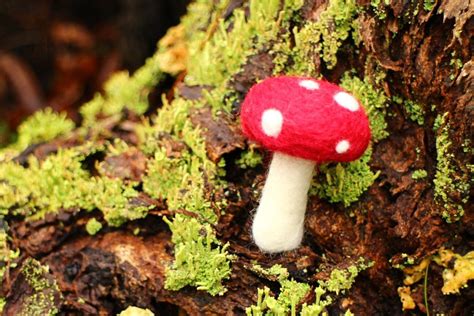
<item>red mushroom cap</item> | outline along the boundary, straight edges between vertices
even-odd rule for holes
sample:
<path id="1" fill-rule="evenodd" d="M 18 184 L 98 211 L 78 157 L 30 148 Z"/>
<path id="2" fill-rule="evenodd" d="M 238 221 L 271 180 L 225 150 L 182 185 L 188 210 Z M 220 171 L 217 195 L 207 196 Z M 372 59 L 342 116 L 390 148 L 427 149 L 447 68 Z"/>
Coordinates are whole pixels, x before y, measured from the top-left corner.
<path id="1" fill-rule="evenodd" d="M 363 154 L 369 143 L 371 135 L 368 118 L 359 102 L 351 95 L 336 85 L 326 81 L 309 78 L 299 77 L 280 76 L 266 79 L 252 87 L 248 93 L 241 107 L 241 121 L 243 132 L 249 138 L 259 142 L 268 149 L 285 153 L 289 155 L 315 161 L 319 163 L 328 162 L 345 162 L 355 160 Z"/>

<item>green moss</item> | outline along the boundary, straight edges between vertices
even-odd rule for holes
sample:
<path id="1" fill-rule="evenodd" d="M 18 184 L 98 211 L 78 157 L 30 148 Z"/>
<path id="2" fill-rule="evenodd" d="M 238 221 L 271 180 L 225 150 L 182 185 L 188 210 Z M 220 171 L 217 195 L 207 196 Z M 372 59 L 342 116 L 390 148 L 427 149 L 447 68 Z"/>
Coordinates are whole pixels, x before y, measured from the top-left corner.
<path id="1" fill-rule="evenodd" d="M 434 129 L 437 133 L 436 141 L 437 161 L 435 177 L 433 181 L 435 186 L 434 191 L 435 200 L 443 206 L 442 217 L 449 223 L 459 220 L 464 215 L 464 207 L 452 198 L 453 194 L 460 195 L 466 203 L 470 187 L 469 183 L 467 179 L 468 175 L 458 175 L 456 167 L 454 163 L 454 155 L 451 151 L 452 142 L 449 138 L 450 125 L 446 121 L 448 114 L 447 112 L 443 115 L 438 115 L 434 124 Z"/>
<path id="2" fill-rule="evenodd" d="M 138 196 L 138 192 L 133 187 L 133 183 L 124 183 L 120 180 L 103 177 L 92 177 L 89 172 L 81 166 L 87 154 L 82 153 L 79 148 L 60 150 L 55 154 L 48 156 L 44 161 L 40 161 L 31 155 L 28 160 L 29 167 L 25 168 L 13 162 L 0 163 L 0 212 L 5 213 L 12 212 L 13 214 L 20 213 L 26 216 L 31 220 L 42 218 L 45 214 L 63 209 L 79 208 L 86 210 L 99 209 L 104 213 L 104 217 L 111 226 L 118 226 L 129 220 L 140 218 L 146 216 L 147 208 L 139 205 L 132 206 L 128 201 Z"/>
<path id="3" fill-rule="evenodd" d="M 166 279 L 165 288 L 169 290 L 179 290 L 187 285 L 194 286 L 199 290 L 203 290 L 212 295 L 222 295 L 227 291 L 221 282 L 228 278 L 231 272 L 230 262 L 234 257 L 227 252 L 228 244 L 222 246 L 216 237 L 210 224 L 201 224 L 197 219 L 188 217 L 181 215 L 176 215 L 173 221 L 165 220 L 170 227 L 172 234 L 172 241 L 175 245 L 175 259 L 173 263 L 166 271 Z"/>
<path id="4" fill-rule="evenodd" d="M 61 293 L 55 280 L 50 275 L 48 278 L 49 272 L 47 267 L 43 266 L 36 260 L 29 258 L 25 263 L 21 271 L 26 280 L 33 291 L 31 295 L 27 297 L 23 303 L 22 309 L 18 313 L 18 315 L 33 316 L 55 315 L 59 312 L 56 306 L 56 302 L 62 298 Z"/>
<path id="5" fill-rule="evenodd" d="M 242 152 L 240 156 L 241 157 L 236 160 L 236 163 L 241 169 L 254 168 L 259 165 L 262 164 L 262 160 L 263 158 L 261 154 L 253 149 L 254 148 L 250 148 L 247 150 Z"/>
<path id="6" fill-rule="evenodd" d="M 23 167 L 13 162 L 8 162 L 0 164 L 0 178 L 2 182 L 0 189 L 3 193 L 0 197 L 0 210 L 6 214 L 11 208 L 14 213 L 21 213 L 27 216 L 36 216 L 41 217 L 44 213 L 56 211 L 62 208 L 70 208 L 76 206 L 86 209 L 92 209 L 92 200 L 87 191 L 92 188 L 89 180 L 89 174 L 86 170 L 82 169 L 81 162 L 85 157 L 73 150 L 59 150 L 57 154 L 49 156 L 41 162 L 32 156 L 28 159 L 29 168 Z"/>
<path id="7" fill-rule="evenodd" d="M 7 241 L 8 237 L 4 230 L 0 228 L 0 284 L 2 284 L 4 275 L 8 268 L 14 268 L 17 266 L 16 259 L 20 256 L 20 251 L 18 250 L 15 251 L 9 248 Z M 0 311 L 1 313 L 2 307 L 0 303 Z M 0 297 L 0 301 L 4 298 Z"/>
<path id="8" fill-rule="evenodd" d="M 253 268 L 257 273 L 268 276 L 276 276 L 280 284 L 280 293 L 277 298 L 271 296 L 269 288 L 258 289 L 258 298 L 256 304 L 251 306 L 246 309 L 246 314 L 251 316 L 268 315 L 296 315 L 296 307 L 300 302 L 308 293 L 310 289 L 310 285 L 289 279 L 289 274 L 287 269 L 277 264 L 268 269 L 264 269 L 258 265 L 254 265 Z"/>
<path id="9" fill-rule="evenodd" d="M 379 174 L 372 172 L 368 164 L 371 158 L 372 150 L 369 148 L 361 158 L 353 162 L 344 164 L 339 163 L 334 166 L 330 165 L 321 165 L 319 168 L 319 173 L 314 179 L 310 194 L 316 194 L 320 197 L 328 200 L 333 203 L 342 202 L 344 206 L 348 206 L 352 203 L 358 200 L 360 196 L 370 187 Z"/>
<path id="10" fill-rule="evenodd" d="M 93 126 L 99 115 L 109 116 L 119 114 L 126 108 L 131 111 L 138 114 L 142 114 L 148 109 L 148 95 L 153 87 L 165 77 L 159 67 L 158 52 L 155 55 L 147 59 L 145 65 L 140 68 L 130 77 L 126 70 L 115 74 L 105 83 L 103 95 L 97 94 L 93 99 L 82 106 L 80 112 L 83 117 L 83 125 L 87 127 Z"/>
<path id="11" fill-rule="evenodd" d="M 56 113 L 50 108 L 46 108 L 45 110 L 38 111 L 21 123 L 18 129 L 18 138 L 16 143 L 11 146 L 20 151 L 32 144 L 49 141 L 59 136 L 69 133 L 74 128 L 75 124 L 71 120 L 66 117 L 66 113 Z"/>
<path id="12" fill-rule="evenodd" d="M 282 54 L 277 54 L 277 59 L 275 63 L 278 65 L 286 64 L 286 59 L 291 66 L 285 71 L 288 73 L 315 76 L 315 65 L 312 61 L 315 54 L 319 55 L 326 64 L 327 68 L 331 69 L 337 64 L 337 53 L 342 44 L 349 36 L 352 33 L 356 34 L 359 26 L 356 19 L 360 10 L 355 0 L 330 0 L 327 8 L 320 15 L 317 21 L 307 23 L 300 28 L 295 28 L 293 32 L 295 40 L 295 46 L 292 48 L 283 44 L 279 48 Z M 277 71 L 281 72 L 281 66 Z M 353 37 L 357 38 L 357 34 Z M 289 56 L 289 60 L 285 56 Z"/>
<path id="13" fill-rule="evenodd" d="M 395 96 L 391 99 L 396 103 L 402 105 L 407 113 L 409 118 L 413 121 L 418 123 L 419 125 L 423 125 L 425 121 L 424 117 L 425 115 L 425 110 L 423 106 L 422 105 L 411 100 L 404 100 L 400 97 Z"/>
<path id="14" fill-rule="evenodd" d="M 147 173 L 143 179 L 143 190 L 153 197 L 166 200 L 169 210 L 185 210 L 195 213 L 199 218 L 192 218 L 182 215 L 177 215 L 173 221 L 166 220 L 172 232 L 172 240 L 175 245 L 175 260 L 166 273 L 166 288 L 172 290 L 178 290 L 187 285 L 194 286 L 213 295 L 222 295 L 226 290 L 222 284 L 222 280 L 226 279 L 230 274 L 230 262 L 232 257 L 226 252 L 227 245 L 221 246 L 214 233 L 209 223 L 216 223 L 217 217 L 214 207 L 225 207 L 225 200 L 221 200 L 217 203 L 211 203 L 212 198 L 208 191 L 218 191 L 222 184 L 218 177 L 222 175 L 223 166 L 212 162 L 207 157 L 204 140 L 201 135 L 201 130 L 191 125 L 189 119 L 190 109 L 198 105 L 192 102 L 177 97 L 171 104 L 166 103 L 152 123 L 146 123 L 140 130 L 141 147 L 148 153 L 154 153 L 147 165 Z M 182 149 L 169 157 L 162 144 L 161 135 L 169 135 L 171 140 L 183 144 Z"/>
<path id="15" fill-rule="evenodd" d="M 223 166 L 215 164 L 208 159 L 204 140 L 201 135 L 200 129 L 191 125 L 188 119 L 190 108 L 195 105 L 189 101 L 178 98 L 170 104 L 165 104 L 164 108 L 160 111 L 153 125 L 149 125 L 149 128 L 141 130 L 141 145 L 145 152 L 154 153 L 154 157 L 148 162 L 147 173 L 143 179 L 143 190 L 153 197 L 166 200 L 168 207 L 173 210 L 183 209 L 194 212 L 202 216 L 206 221 L 215 222 L 217 218 L 215 212 L 211 207 L 210 196 L 206 193 L 211 187 L 214 191 L 218 191 L 222 184 L 218 178 L 223 175 Z M 160 141 L 160 133 L 169 133 L 176 142 L 181 141 L 185 144 L 181 152 L 175 153 L 175 157 L 168 157 Z M 221 208 L 226 203 L 223 199 L 220 203 Z"/>
<path id="16" fill-rule="evenodd" d="M 424 10 L 428 11 L 432 11 L 436 3 L 436 1 L 434 0 L 424 0 L 423 6 Z"/>
<path id="17" fill-rule="evenodd" d="M 100 209 L 104 215 L 104 219 L 112 226 L 119 226 L 128 221 L 146 217 L 148 211 L 151 206 L 137 205 L 131 203 L 131 201 L 139 195 L 138 191 L 134 189 L 134 183 L 123 184 L 121 180 L 103 177 L 101 178 L 95 178 L 93 197 L 93 201 L 96 207 Z"/>
<path id="18" fill-rule="evenodd" d="M 90 235 L 94 235 L 98 233 L 102 228 L 102 225 L 97 219 L 93 218 L 89 220 L 86 225 L 86 230 Z"/>
<path id="19" fill-rule="evenodd" d="M 235 9 L 231 18 L 225 21 L 219 16 L 214 16 L 213 21 L 210 25 L 205 38 L 202 40 L 198 38 L 189 43 L 189 49 L 188 74 L 185 79 L 187 84 L 194 85 L 208 85 L 216 87 L 226 84 L 229 79 L 240 70 L 247 57 L 255 53 L 262 44 L 275 38 L 278 33 L 278 27 L 277 20 L 280 2 L 279 0 L 271 0 L 264 3 L 256 0 L 249 1 L 249 15 L 247 20 L 243 9 Z M 229 1 L 222 0 L 219 4 L 224 8 Z M 230 24 L 233 27 L 229 30 Z M 218 9 L 216 14 L 220 13 Z"/>
<path id="20" fill-rule="evenodd" d="M 411 177 L 416 180 L 421 179 L 427 177 L 428 174 L 426 170 L 422 169 L 418 169 L 413 172 Z"/>
<path id="21" fill-rule="evenodd" d="M 332 298 L 327 295 L 322 300 L 324 293 L 325 295 L 328 291 L 333 292 L 337 295 L 341 292 L 343 293 L 351 288 L 358 274 L 362 271 L 372 266 L 373 262 L 367 262 L 361 257 L 355 264 L 350 266 L 346 269 L 335 269 L 332 271 L 329 279 L 325 281 L 318 281 L 319 285 L 315 290 L 316 298 L 315 303 L 309 305 L 305 303 L 302 307 L 301 315 L 310 316 L 323 314 L 326 315 L 325 308 L 332 304 Z M 349 310 L 343 315 L 353 315 Z"/>

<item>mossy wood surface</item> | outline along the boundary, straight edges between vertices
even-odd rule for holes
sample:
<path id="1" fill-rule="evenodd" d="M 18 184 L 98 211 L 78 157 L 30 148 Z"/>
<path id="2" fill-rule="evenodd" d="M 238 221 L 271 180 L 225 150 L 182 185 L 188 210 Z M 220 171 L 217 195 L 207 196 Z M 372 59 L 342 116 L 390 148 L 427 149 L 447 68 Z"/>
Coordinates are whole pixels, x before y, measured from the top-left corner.
<path id="1" fill-rule="evenodd" d="M 0 152 L 0 307 L 5 315 L 115 315 L 133 305 L 124 314 L 135 312 L 147 315 L 452 315 L 471 315 L 474 310 L 474 216 L 472 204 L 474 64 L 472 60 L 473 2 L 464 0 L 423 1 L 289 0 L 195 0 L 182 20 L 158 44 L 157 52 L 135 73 L 120 72 L 108 81 L 103 92 L 81 108 L 82 122 L 76 126 L 63 115 L 47 110 L 36 114 L 20 125 L 18 141 Z M 250 234 L 252 216 L 258 201 L 272 153 L 242 138 L 239 125 L 239 106 L 250 86 L 259 80 L 277 74 L 293 74 L 327 78 L 356 95 L 367 109 L 373 133 L 371 145 L 363 157 L 353 163 L 320 165 L 310 192 L 303 245 L 294 251 L 275 255 L 262 254 L 253 244 Z M 167 90 L 160 100 L 150 97 L 153 92 Z M 164 84 L 173 81 L 172 89 Z"/>

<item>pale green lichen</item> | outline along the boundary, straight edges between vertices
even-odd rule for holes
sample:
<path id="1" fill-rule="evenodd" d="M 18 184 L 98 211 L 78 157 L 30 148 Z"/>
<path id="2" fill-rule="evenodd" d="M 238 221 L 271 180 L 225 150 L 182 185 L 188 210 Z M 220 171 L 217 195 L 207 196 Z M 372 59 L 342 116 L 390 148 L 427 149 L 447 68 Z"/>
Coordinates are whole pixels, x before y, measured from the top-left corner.
<path id="1" fill-rule="evenodd" d="M 188 217 L 183 215 L 176 215 L 173 221 L 164 218 L 172 232 L 172 241 L 175 245 L 175 259 L 173 263 L 166 271 L 166 277 L 165 288 L 169 290 L 179 290 L 184 287 L 189 285 L 205 291 L 212 295 L 223 295 L 226 291 L 222 281 L 228 278 L 231 272 L 230 262 L 234 257 L 227 252 L 228 244 L 223 245 L 218 241 L 212 228 L 209 224 L 202 224 L 197 219 Z"/>
<path id="2" fill-rule="evenodd" d="M 326 296 L 325 299 L 322 299 L 322 294 L 323 296 L 326 292 L 326 291 L 323 287 L 319 286 L 315 289 L 315 302 L 309 305 L 306 303 L 302 304 L 301 316 L 320 316 L 318 315 L 328 316 L 328 313 L 325 311 L 326 307 L 332 304 L 332 299 L 330 296 Z"/>
<path id="3" fill-rule="evenodd" d="M 21 271 L 26 281 L 32 289 L 31 295 L 27 296 L 22 305 L 21 310 L 17 312 L 17 315 L 26 316 L 33 316 L 56 315 L 59 311 L 56 306 L 62 298 L 59 288 L 56 281 L 52 277 L 48 277 L 49 271 L 48 267 L 42 265 L 34 259 L 29 258 L 23 266 Z"/>
<path id="4" fill-rule="evenodd" d="M 165 199 L 170 210 L 186 210 L 194 213 L 199 216 L 199 220 L 182 215 L 176 215 L 173 221 L 166 220 L 172 232 L 172 240 L 175 245 L 175 262 L 166 270 L 166 288 L 172 290 L 178 290 L 187 285 L 195 286 L 200 290 L 204 290 L 213 295 L 221 295 L 226 291 L 221 282 L 230 275 L 230 262 L 232 257 L 226 251 L 227 245 L 221 246 L 208 222 L 214 223 L 217 219 L 216 214 L 205 191 L 207 186 L 213 185 L 218 188 L 219 184 L 215 179 L 218 174 L 216 165 L 210 162 L 206 155 L 203 141 L 199 137 L 198 133 L 194 133 L 190 125 L 184 124 L 181 131 L 185 132 L 184 142 L 188 145 L 189 150 L 182 151 L 179 158 L 168 158 L 163 150 L 158 150 L 148 164 L 148 171 L 143 180 L 144 191 L 157 198 Z M 220 206 L 224 205 L 225 201 L 220 201 Z M 196 128 L 194 132 L 200 132 Z M 173 130 L 178 126 L 174 125 Z M 160 123 L 160 118 L 156 121 Z"/>
<path id="5" fill-rule="evenodd" d="M 360 272 L 372 266 L 373 266 L 373 262 L 366 262 L 364 258 L 359 258 L 356 264 L 352 265 L 345 269 L 335 269 L 331 271 L 330 278 L 326 281 L 318 281 L 321 287 L 331 292 L 338 294 L 341 292 L 345 293 L 344 292 L 352 287 L 352 285 L 355 281 L 355 279 Z"/>
<path id="6" fill-rule="evenodd" d="M 87 234 L 93 235 L 97 234 L 102 228 L 102 225 L 97 219 L 93 218 L 89 220 L 86 225 L 86 231 L 89 233 Z"/>
<path id="7" fill-rule="evenodd" d="M 269 288 L 258 289 L 257 300 L 256 304 L 251 306 L 246 309 L 246 314 L 252 316 L 275 315 L 296 315 L 296 307 L 308 293 L 310 289 L 309 285 L 304 283 L 298 282 L 290 279 L 287 269 L 278 264 L 266 269 L 265 269 L 258 265 L 255 265 L 251 268 L 256 272 L 265 276 L 276 276 L 280 285 L 280 293 L 277 298 L 271 296 Z"/>
<path id="8" fill-rule="evenodd" d="M 277 264 L 268 269 L 263 269 L 260 265 L 255 265 L 251 268 L 256 272 L 264 276 L 276 277 L 280 285 L 280 295 L 276 298 L 271 295 L 269 288 L 258 289 L 256 304 L 251 306 L 246 309 L 246 314 L 250 316 L 273 316 L 296 315 L 296 307 L 309 293 L 310 285 L 289 279 L 289 274 L 287 269 Z M 314 303 L 310 304 L 304 303 L 301 307 L 300 316 L 307 316 L 328 315 L 325 308 L 332 304 L 333 300 L 326 292 L 333 292 L 337 295 L 350 289 L 358 274 L 362 271 L 372 266 L 372 262 L 367 262 L 361 257 L 355 264 L 350 266 L 346 269 L 335 269 L 332 271 L 329 279 L 325 281 L 318 281 L 319 285 L 315 290 L 316 298 Z M 343 315 L 353 315 L 349 310 Z"/>
<path id="9" fill-rule="evenodd" d="M 467 202 L 467 198 L 470 186 L 466 178 L 467 175 L 459 175 L 456 165 L 454 163 L 454 155 L 451 151 L 452 142 L 449 137 L 450 124 L 447 122 L 448 112 L 443 115 L 438 115 L 434 124 L 434 128 L 437 134 L 436 140 L 437 160 L 435 177 L 433 181 L 434 185 L 434 194 L 436 201 L 442 205 L 444 209 L 442 213 L 443 218 L 449 223 L 459 220 L 464 215 L 464 207 L 458 202 L 454 201 L 451 195 L 455 192 L 463 198 L 462 202 Z"/>
<path id="10" fill-rule="evenodd" d="M 421 179 L 427 177 L 428 174 L 426 170 L 422 169 L 418 169 L 418 170 L 413 171 L 411 178 L 415 180 Z"/>

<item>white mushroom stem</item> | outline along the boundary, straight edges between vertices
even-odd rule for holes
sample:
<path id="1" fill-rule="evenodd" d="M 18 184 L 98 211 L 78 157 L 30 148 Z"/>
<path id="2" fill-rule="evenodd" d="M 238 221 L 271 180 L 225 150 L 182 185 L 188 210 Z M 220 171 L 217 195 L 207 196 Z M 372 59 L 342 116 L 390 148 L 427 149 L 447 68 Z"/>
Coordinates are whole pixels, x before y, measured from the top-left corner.
<path id="1" fill-rule="evenodd" d="M 252 232 L 254 240 L 258 247 L 263 251 L 272 253 L 286 251 L 297 248 L 300 244 L 303 237 L 304 229 L 304 220 L 307 203 L 307 197 L 315 165 L 315 162 L 287 155 L 280 152 L 275 152 L 270 167 L 259 205 L 253 221 Z"/>

